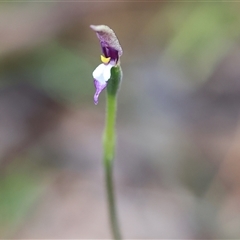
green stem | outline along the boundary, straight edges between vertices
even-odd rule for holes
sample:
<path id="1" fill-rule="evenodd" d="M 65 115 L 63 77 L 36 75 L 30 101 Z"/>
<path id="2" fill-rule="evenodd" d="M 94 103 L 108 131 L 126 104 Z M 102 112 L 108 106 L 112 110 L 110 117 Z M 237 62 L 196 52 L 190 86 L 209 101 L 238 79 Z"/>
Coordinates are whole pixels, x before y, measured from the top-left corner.
<path id="1" fill-rule="evenodd" d="M 115 153 L 115 128 L 117 103 L 116 100 L 116 95 L 106 94 L 107 101 L 106 110 L 106 123 L 103 137 L 104 149 L 104 157 L 105 177 L 107 192 L 108 204 L 110 219 L 111 228 L 114 239 L 121 239 L 121 236 L 119 228 L 116 209 L 114 193 L 113 172 L 113 164 Z"/>

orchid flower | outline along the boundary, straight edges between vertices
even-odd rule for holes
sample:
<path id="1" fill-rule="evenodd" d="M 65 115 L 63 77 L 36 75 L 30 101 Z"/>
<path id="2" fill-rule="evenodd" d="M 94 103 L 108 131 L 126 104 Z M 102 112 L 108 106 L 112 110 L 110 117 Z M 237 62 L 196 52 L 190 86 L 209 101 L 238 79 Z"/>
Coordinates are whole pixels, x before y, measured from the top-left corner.
<path id="1" fill-rule="evenodd" d="M 94 85 L 96 90 L 94 96 L 94 103 L 98 105 L 98 99 L 100 94 L 106 87 L 108 83 L 108 81 L 111 77 L 111 71 L 112 67 L 114 67 L 120 64 L 120 60 L 119 59 L 123 52 L 118 40 L 115 34 L 112 29 L 111 30 L 108 26 L 102 25 L 91 25 L 90 27 L 95 31 L 100 42 L 100 43 L 102 50 L 101 61 L 103 62 L 93 71 Z"/>
<path id="2" fill-rule="evenodd" d="M 105 174 L 106 189 L 109 214 L 110 225 L 114 240 L 121 240 L 121 234 L 119 225 L 118 220 L 117 213 L 114 190 L 114 185 L 113 166 L 115 155 L 115 149 L 116 129 L 115 128 L 117 111 L 117 95 L 120 85 L 123 76 L 122 71 L 120 64 L 120 57 L 123 51 L 115 34 L 112 29 L 107 26 L 103 25 L 91 25 L 90 27 L 95 31 L 100 42 L 101 47 L 102 51 L 101 59 L 102 63 L 93 71 L 94 84 L 96 90 L 94 96 L 94 103 L 97 104 L 98 102 L 99 95 L 106 87 L 106 115 L 105 126 L 103 134 L 103 162 Z"/>

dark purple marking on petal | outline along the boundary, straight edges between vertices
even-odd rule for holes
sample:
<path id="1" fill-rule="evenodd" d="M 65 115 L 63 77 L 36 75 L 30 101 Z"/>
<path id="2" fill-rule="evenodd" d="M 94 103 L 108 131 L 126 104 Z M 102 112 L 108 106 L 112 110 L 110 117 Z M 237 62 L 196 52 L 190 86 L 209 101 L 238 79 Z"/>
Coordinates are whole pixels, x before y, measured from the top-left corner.
<path id="1" fill-rule="evenodd" d="M 118 51 L 114 49 L 110 48 L 106 48 L 106 51 L 108 55 L 111 59 L 111 60 L 115 60 L 113 61 L 117 62 L 119 58 Z"/>
<path id="2" fill-rule="evenodd" d="M 102 50 L 103 54 L 106 58 L 110 57 L 106 55 L 108 55 L 107 52 L 106 48 L 104 44 L 100 42 L 100 43 Z"/>
<path id="3" fill-rule="evenodd" d="M 103 84 L 98 81 L 94 79 L 94 85 L 96 90 L 94 96 L 94 104 L 97 105 L 98 103 L 98 99 L 101 92 L 106 88 L 107 84 L 107 82 Z"/>
<path id="4" fill-rule="evenodd" d="M 119 60 L 119 55 L 118 51 L 110 47 L 106 46 L 107 45 L 103 42 L 100 42 L 102 50 L 103 53 L 106 58 L 110 57 L 112 61 L 113 59 L 117 64 L 118 58 Z"/>

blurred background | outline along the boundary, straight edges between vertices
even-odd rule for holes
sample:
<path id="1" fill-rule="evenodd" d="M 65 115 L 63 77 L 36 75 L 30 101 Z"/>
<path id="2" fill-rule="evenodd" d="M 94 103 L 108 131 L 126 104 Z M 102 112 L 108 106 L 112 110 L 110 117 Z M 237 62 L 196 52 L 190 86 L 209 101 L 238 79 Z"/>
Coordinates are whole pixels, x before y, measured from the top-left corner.
<path id="1" fill-rule="evenodd" d="M 111 237 L 108 222 L 103 170 L 101 162 L 101 137 L 104 125 L 105 105 L 105 94 L 101 93 L 99 106 L 93 104 L 94 90 L 92 72 L 100 62 L 100 46 L 95 34 L 89 27 L 90 24 L 106 24 L 116 32 L 124 52 L 121 60 L 124 76 L 119 97 L 117 130 L 118 138 L 115 174 L 118 210 L 124 238 L 139 239 L 240 239 L 240 35 L 240 4 L 232 2 L 204 3 L 198 2 L 104 1 L 79 1 L 19 2 L 0 2 L 0 238 L 52 238 L 105 239 Z"/>

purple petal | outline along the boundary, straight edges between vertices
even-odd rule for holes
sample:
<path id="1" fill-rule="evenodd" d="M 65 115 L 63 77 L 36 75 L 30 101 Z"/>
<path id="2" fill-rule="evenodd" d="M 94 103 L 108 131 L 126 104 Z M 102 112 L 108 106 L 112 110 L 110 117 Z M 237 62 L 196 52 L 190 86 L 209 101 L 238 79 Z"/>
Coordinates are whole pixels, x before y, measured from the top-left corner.
<path id="1" fill-rule="evenodd" d="M 107 84 L 107 82 L 103 83 L 101 83 L 95 79 L 94 80 L 94 85 L 96 90 L 94 96 L 94 102 L 96 106 L 98 103 L 98 98 L 100 94 L 102 91 L 103 90 L 106 88 Z"/>

